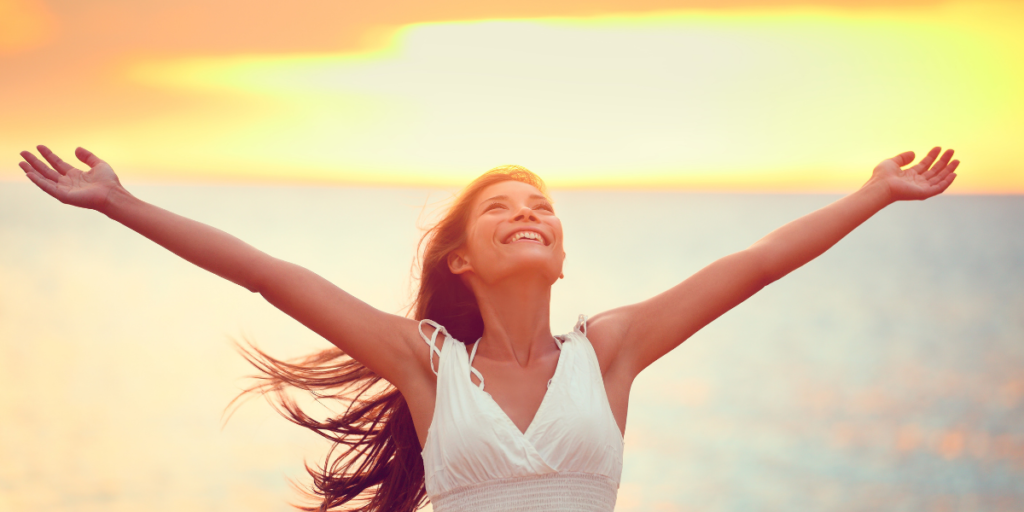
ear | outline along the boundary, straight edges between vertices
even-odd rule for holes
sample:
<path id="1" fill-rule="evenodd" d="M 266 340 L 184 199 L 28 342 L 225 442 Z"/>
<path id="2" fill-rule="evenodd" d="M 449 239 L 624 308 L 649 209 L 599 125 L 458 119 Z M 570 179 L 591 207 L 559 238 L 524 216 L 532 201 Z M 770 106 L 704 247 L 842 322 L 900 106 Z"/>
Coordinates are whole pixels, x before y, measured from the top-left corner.
<path id="1" fill-rule="evenodd" d="M 449 270 L 456 275 L 460 275 L 473 270 L 469 262 L 461 252 L 462 251 L 451 251 L 447 257 L 447 262 Z"/>

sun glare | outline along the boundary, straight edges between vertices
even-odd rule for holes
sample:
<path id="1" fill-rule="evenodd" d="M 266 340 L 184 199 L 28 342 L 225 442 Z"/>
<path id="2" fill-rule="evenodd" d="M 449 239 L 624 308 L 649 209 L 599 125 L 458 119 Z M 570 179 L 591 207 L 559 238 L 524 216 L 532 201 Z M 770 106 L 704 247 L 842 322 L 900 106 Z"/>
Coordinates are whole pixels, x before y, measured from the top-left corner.
<path id="1" fill-rule="evenodd" d="M 152 172 L 192 178 L 271 179 L 394 184 L 460 185 L 495 164 L 516 163 L 538 171 L 554 187 L 674 187 L 735 190 L 847 190 L 862 183 L 879 160 L 910 148 L 922 154 L 933 145 L 953 146 L 966 162 L 958 191 L 1022 192 L 1024 183 L 1011 150 L 1024 133 L 1024 72 L 1020 63 L 1024 40 L 1017 29 L 1024 10 L 1019 4 L 954 3 L 928 8 L 849 11 L 816 9 L 696 11 L 641 16 L 485 21 L 419 24 L 396 28 L 384 46 L 359 53 L 238 55 L 136 60 L 125 65 L 122 77 L 150 91 L 194 99 L 197 107 L 170 110 L 106 132 L 118 158 Z"/>

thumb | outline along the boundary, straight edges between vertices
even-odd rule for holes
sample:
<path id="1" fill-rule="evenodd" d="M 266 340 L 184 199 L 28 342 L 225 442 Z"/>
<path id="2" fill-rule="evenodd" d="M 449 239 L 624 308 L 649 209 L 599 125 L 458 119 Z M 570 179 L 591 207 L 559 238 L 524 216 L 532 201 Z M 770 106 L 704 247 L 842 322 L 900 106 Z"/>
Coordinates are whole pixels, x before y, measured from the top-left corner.
<path id="1" fill-rule="evenodd" d="M 898 166 L 902 167 L 909 164 L 914 161 L 915 153 L 912 151 L 906 151 L 892 158 L 892 159 Z"/>
<path id="2" fill-rule="evenodd" d="M 90 168 L 104 162 L 91 152 L 81 147 L 78 147 L 75 152 L 77 158 L 86 164 L 90 166 Z"/>

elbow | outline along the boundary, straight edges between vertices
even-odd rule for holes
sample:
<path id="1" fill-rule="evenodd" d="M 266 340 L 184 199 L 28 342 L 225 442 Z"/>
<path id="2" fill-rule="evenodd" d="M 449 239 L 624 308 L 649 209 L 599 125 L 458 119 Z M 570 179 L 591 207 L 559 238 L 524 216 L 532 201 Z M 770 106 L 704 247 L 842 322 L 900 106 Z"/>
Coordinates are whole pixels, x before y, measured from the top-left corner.
<path id="1" fill-rule="evenodd" d="M 264 297 L 267 297 L 267 293 L 272 290 L 271 281 L 267 276 L 270 273 L 257 269 L 248 274 L 248 279 L 241 285 L 251 292 L 260 294 Z"/>
<path id="2" fill-rule="evenodd" d="M 763 272 L 756 275 L 751 281 L 751 288 L 749 292 L 749 296 L 755 294 L 763 289 L 778 279 L 772 275 Z"/>
<path id="3" fill-rule="evenodd" d="M 785 276 L 787 274 L 772 268 L 768 268 L 761 270 L 758 281 L 759 285 L 759 288 L 764 288 Z"/>
<path id="4" fill-rule="evenodd" d="M 261 288 L 253 283 L 242 283 L 241 285 L 249 291 L 253 293 L 258 293 L 262 295 L 262 293 Z"/>
<path id="5" fill-rule="evenodd" d="M 762 289 L 772 283 L 783 277 L 787 272 L 782 269 L 773 259 L 769 250 L 763 245 L 756 244 L 745 251 L 750 261 L 750 268 L 754 269 L 755 275 L 753 279 L 758 290 Z"/>
<path id="6" fill-rule="evenodd" d="M 761 277 L 757 284 L 757 291 L 763 289 L 774 282 L 778 280 L 781 276 L 777 277 L 771 275 L 767 275 Z"/>
<path id="7" fill-rule="evenodd" d="M 240 274 L 240 278 L 236 283 L 253 293 L 258 293 L 264 296 L 269 287 L 267 276 L 272 274 L 271 269 L 281 261 L 263 254 L 254 259 L 244 266 L 243 270 Z"/>
<path id="8" fill-rule="evenodd" d="M 229 278 L 229 280 L 253 293 L 261 293 L 262 287 L 258 282 L 258 281 L 251 276 L 247 275 L 237 276 L 233 278 Z"/>

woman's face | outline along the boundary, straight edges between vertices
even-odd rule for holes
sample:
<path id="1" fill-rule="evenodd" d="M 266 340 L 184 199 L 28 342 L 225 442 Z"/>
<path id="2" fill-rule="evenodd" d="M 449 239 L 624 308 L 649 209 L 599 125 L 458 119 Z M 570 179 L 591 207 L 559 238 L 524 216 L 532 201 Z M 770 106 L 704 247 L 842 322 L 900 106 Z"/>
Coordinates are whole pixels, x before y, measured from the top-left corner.
<path id="1" fill-rule="evenodd" d="M 564 258 L 562 227 L 549 200 L 534 186 L 516 181 L 505 181 L 489 186 L 481 191 L 473 205 L 467 228 L 467 240 L 463 247 L 449 255 L 449 267 L 453 273 L 473 277 L 485 284 L 498 282 L 510 278 L 540 277 L 552 285 L 561 275 Z"/>

